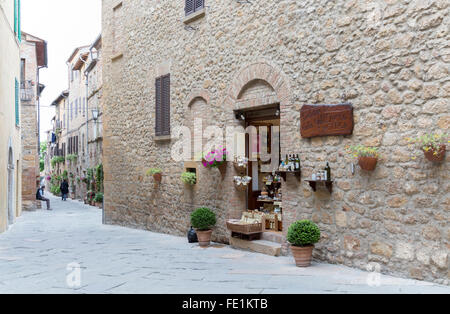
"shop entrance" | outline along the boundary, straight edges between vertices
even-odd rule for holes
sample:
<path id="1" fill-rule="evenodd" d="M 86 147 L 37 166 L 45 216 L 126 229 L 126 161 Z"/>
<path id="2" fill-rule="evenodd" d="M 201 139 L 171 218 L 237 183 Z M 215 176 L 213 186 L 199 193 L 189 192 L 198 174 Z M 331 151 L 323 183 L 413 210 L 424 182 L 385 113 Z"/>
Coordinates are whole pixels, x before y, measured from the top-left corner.
<path id="1" fill-rule="evenodd" d="M 280 116 L 279 105 L 274 105 L 262 109 L 245 112 L 245 119 L 247 130 L 254 130 L 246 133 L 246 156 L 250 161 L 248 167 L 248 176 L 253 179 L 249 186 L 247 198 L 247 208 L 252 211 L 264 212 L 266 224 L 265 226 L 266 232 L 282 233 L 283 229 L 282 216 L 282 179 L 278 170 L 280 158 Z"/>

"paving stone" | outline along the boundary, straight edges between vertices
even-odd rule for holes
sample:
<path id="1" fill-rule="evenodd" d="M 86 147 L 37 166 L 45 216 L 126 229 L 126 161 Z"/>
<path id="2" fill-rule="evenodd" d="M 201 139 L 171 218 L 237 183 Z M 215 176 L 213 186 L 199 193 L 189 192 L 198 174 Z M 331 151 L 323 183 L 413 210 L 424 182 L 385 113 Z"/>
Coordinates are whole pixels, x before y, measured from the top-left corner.
<path id="1" fill-rule="evenodd" d="M 53 212 L 42 211 L 25 213 L 9 231 L 0 235 L 0 280 L 0 293 L 82 294 L 87 293 L 118 294 L 131 293 L 182 293 L 203 294 L 207 293 L 234 294 L 348 293 L 450 293 L 450 287 L 435 284 L 380 275 L 380 286 L 372 287 L 367 284 L 369 273 L 341 266 L 324 264 L 315 262 L 309 269 L 296 268 L 291 257 L 275 257 L 232 249 L 228 246 L 216 246 L 206 249 L 200 249 L 197 244 L 188 244 L 185 238 L 101 224 L 102 211 L 71 200 L 65 203 L 52 197 Z M 81 279 L 80 286 L 71 288 L 67 284 L 68 266 L 71 262 L 80 265 Z"/>

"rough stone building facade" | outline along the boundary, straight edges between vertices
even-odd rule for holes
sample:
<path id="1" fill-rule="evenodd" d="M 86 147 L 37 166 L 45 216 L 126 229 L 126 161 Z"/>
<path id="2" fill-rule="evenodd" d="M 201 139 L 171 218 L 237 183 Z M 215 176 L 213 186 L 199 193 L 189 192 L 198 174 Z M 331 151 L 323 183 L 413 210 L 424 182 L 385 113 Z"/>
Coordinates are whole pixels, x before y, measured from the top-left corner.
<path id="1" fill-rule="evenodd" d="M 22 192 L 21 183 L 22 172 L 21 149 L 21 134 L 22 126 L 20 118 L 20 40 L 21 36 L 20 17 L 20 6 L 18 0 L 0 0 L 0 34 L 1 42 L 0 65 L 0 176 L 0 233 L 5 231 L 9 225 L 13 224 L 16 218 L 21 215 Z"/>
<path id="2" fill-rule="evenodd" d="M 175 136 L 157 136 L 155 132 L 155 81 L 170 73 L 170 124 L 192 127 L 192 117 L 203 118 L 203 129 L 212 124 L 223 127 L 243 125 L 236 118 L 235 111 L 279 103 L 281 114 L 281 155 L 300 153 L 302 161 L 302 181 L 290 175 L 283 184 L 283 225 L 288 226 L 297 219 L 312 219 L 322 230 L 322 238 L 314 253 L 317 259 L 364 269 L 376 262 L 382 272 L 448 284 L 450 277 L 448 253 L 450 248 L 450 192 L 448 160 L 440 164 L 429 163 L 422 157 L 412 161 L 407 139 L 428 132 L 448 132 L 450 117 L 448 101 L 450 92 L 449 2 L 444 0 L 378 1 L 354 0 L 320 1 L 253 1 L 246 3 L 207 0 L 204 8 L 185 17 L 185 1 L 157 1 L 103 0 L 104 120 L 105 212 L 107 223 L 182 235 L 188 230 L 190 213 L 198 206 L 209 206 L 218 214 L 218 221 L 213 237 L 216 241 L 229 242 L 225 221 L 229 218 L 238 218 L 246 208 L 246 194 L 235 189 L 233 181 L 236 172 L 230 163 L 223 179 L 216 170 L 206 170 L 197 162 L 198 183 L 194 188 L 187 187 L 179 179 L 187 164 L 170 159 Z M 354 104 L 355 128 L 352 136 L 334 136 L 303 139 L 300 134 L 300 108 L 306 104 L 338 104 L 344 99 Z M 353 176 L 351 169 L 352 160 L 345 152 L 348 146 L 359 144 L 379 147 L 383 157 L 374 173 L 364 173 L 358 169 Z M 306 180 L 318 169 L 322 169 L 330 161 L 334 182 L 332 194 L 320 189 L 314 194 Z M 163 168 L 163 181 L 158 187 L 144 174 L 149 167 Z"/>
<path id="3" fill-rule="evenodd" d="M 55 108 L 54 128 L 52 132 L 56 135 L 56 141 L 50 147 L 50 160 L 55 156 L 62 156 L 66 158 L 65 163 L 57 165 L 54 169 L 48 169 L 45 173 L 61 175 L 66 170 L 69 175 L 69 182 L 72 198 L 83 200 L 86 196 L 87 190 L 86 185 L 82 179 L 87 177 L 87 170 L 92 169 L 102 163 L 102 104 L 101 100 L 102 88 L 101 35 L 99 36 L 92 45 L 76 48 L 67 62 L 68 66 L 69 88 L 58 96 L 52 104 Z M 78 157 L 76 159 L 70 158 L 70 155 Z"/>
<path id="4" fill-rule="evenodd" d="M 21 102 L 21 118 L 23 131 L 22 134 L 22 205 L 24 210 L 34 210 L 41 206 L 40 202 L 36 202 L 36 190 L 39 184 L 40 179 L 39 148 L 38 111 L 39 97 L 44 87 L 39 81 L 39 69 L 47 66 L 47 50 L 45 41 L 32 35 L 22 32 L 22 40 L 20 46 L 21 68 L 20 94 Z"/>

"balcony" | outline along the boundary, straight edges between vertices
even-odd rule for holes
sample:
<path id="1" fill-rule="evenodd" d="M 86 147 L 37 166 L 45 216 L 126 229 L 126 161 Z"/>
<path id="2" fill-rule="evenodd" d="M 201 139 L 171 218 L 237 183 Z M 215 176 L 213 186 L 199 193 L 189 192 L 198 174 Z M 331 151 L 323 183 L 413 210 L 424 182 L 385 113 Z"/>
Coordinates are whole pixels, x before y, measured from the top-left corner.
<path id="1" fill-rule="evenodd" d="M 26 81 L 22 81 L 20 84 L 20 97 L 21 101 L 32 101 L 34 98 L 34 82 L 30 80 Z"/>

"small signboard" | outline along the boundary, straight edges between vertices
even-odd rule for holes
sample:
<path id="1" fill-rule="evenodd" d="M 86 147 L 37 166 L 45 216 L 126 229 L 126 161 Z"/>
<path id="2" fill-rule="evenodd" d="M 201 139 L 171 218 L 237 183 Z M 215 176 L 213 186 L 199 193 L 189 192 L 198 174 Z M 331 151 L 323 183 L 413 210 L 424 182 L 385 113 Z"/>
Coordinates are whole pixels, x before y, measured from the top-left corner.
<path id="1" fill-rule="evenodd" d="M 354 125 L 353 110 L 352 104 L 346 103 L 345 104 L 329 105 L 304 105 L 301 110 L 301 137 L 306 138 L 328 136 L 349 135 L 353 134 Z"/>

